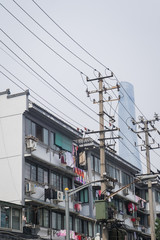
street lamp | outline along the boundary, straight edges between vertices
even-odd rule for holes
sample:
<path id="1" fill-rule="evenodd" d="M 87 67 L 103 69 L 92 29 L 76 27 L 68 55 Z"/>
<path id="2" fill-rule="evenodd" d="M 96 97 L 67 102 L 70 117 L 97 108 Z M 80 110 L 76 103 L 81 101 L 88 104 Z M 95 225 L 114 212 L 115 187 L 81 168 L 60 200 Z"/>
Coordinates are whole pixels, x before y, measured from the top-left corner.
<path id="1" fill-rule="evenodd" d="M 104 179 L 92 181 L 76 188 L 74 189 L 69 190 L 68 188 L 65 188 L 65 216 L 66 220 L 65 218 L 66 224 L 66 240 L 70 240 L 70 236 L 69 221 L 69 197 L 77 192 L 78 192 L 92 184 L 98 182 L 104 182 L 109 180 L 105 178 Z"/>

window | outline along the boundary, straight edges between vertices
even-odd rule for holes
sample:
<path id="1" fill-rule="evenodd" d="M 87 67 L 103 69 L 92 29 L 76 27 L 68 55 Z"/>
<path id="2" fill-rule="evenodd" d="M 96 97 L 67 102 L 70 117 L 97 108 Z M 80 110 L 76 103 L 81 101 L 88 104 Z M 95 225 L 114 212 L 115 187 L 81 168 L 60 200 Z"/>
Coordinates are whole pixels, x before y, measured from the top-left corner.
<path id="1" fill-rule="evenodd" d="M 118 212 L 122 214 L 123 214 L 123 203 L 120 199 L 116 198 L 113 199 L 113 204 Z"/>
<path id="2" fill-rule="evenodd" d="M 91 222 L 88 222 L 88 227 L 89 233 L 88 231 L 89 236 L 93 236 L 93 226 Z"/>
<path id="3" fill-rule="evenodd" d="M 11 226 L 11 208 L 7 206 L 2 206 L 1 209 L 1 227 L 6 228 L 10 228 Z"/>
<path id="4" fill-rule="evenodd" d="M 55 145 L 59 146 L 60 147 L 65 150 L 70 151 L 68 152 L 72 152 L 72 140 L 71 140 L 65 136 L 59 133 L 56 133 L 55 136 Z"/>
<path id="5" fill-rule="evenodd" d="M 62 229 L 62 218 L 61 214 L 57 213 L 57 229 Z"/>
<path id="6" fill-rule="evenodd" d="M 53 212 L 52 213 L 52 228 L 55 229 L 59 230 L 64 229 L 64 215 L 59 213 Z"/>
<path id="7" fill-rule="evenodd" d="M 159 203 L 160 203 L 160 192 L 156 191 L 155 192 L 155 201 Z"/>
<path id="8" fill-rule="evenodd" d="M 95 228 L 96 229 L 96 233 L 101 233 L 101 227 L 97 222 Z"/>
<path id="9" fill-rule="evenodd" d="M 43 216 L 42 209 L 38 209 L 38 222 L 37 223 L 41 226 L 43 226 Z"/>
<path id="10" fill-rule="evenodd" d="M 12 211 L 12 228 L 18 230 L 20 230 L 20 210 L 18 209 L 13 208 Z"/>
<path id="11" fill-rule="evenodd" d="M 97 190 L 93 188 L 92 187 L 93 199 L 95 200 L 99 200 L 99 190 Z"/>
<path id="12" fill-rule="evenodd" d="M 51 184 L 52 186 L 57 189 L 57 174 L 52 172 L 51 172 L 51 180 L 50 178 Z"/>
<path id="13" fill-rule="evenodd" d="M 49 134 L 47 129 L 43 128 L 43 141 L 46 145 L 50 144 L 48 142 L 48 138 Z"/>
<path id="14" fill-rule="evenodd" d="M 44 128 L 38 124 L 35 123 L 28 119 L 26 119 L 26 135 L 32 135 L 39 139 L 39 141 L 43 142 L 44 144 L 48 145 L 49 134 L 48 130 Z"/>
<path id="15" fill-rule="evenodd" d="M 50 147 L 53 148 L 54 148 L 55 140 L 55 135 L 52 131 L 51 133 L 50 138 Z"/>
<path id="16" fill-rule="evenodd" d="M 83 221 L 82 223 L 83 225 L 82 224 L 83 229 L 83 233 L 86 235 L 88 235 L 88 222 L 87 221 Z"/>
<path id="17" fill-rule="evenodd" d="M 38 222 L 37 222 L 40 226 L 48 228 L 49 226 L 49 211 L 46 209 L 38 209 L 38 217 L 37 215 Z"/>
<path id="18" fill-rule="evenodd" d="M 36 181 L 36 166 L 33 164 L 26 162 L 25 165 L 25 178 L 30 179 L 28 180 Z"/>
<path id="19" fill-rule="evenodd" d="M 72 182 L 71 178 L 66 177 L 62 175 L 61 175 L 58 173 L 51 172 L 51 185 L 56 189 L 60 191 L 64 191 L 65 188 L 67 188 L 71 189 L 72 187 Z"/>
<path id="20" fill-rule="evenodd" d="M 41 183 L 48 183 L 48 171 L 40 167 L 38 167 L 38 182 Z"/>
<path id="21" fill-rule="evenodd" d="M 100 173 L 101 169 L 100 168 L 100 159 L 92 155 L 91 156 L 91 169 L 95 171 L 96 172 Z"/>
<path id="22" fill-rule="evenodd" d="M 108 164 L 107 163 L 107 167 L 106 171 L 109 175 L 110 177 L 115 178 L 119 181 L 117 182 L 120 182 L 120 178 L 119 169 L 117 169 L 114 167 Z"/>
<path id="23" fill-rule="evenodd" d="M 80 191 L 80 196 L 79 201 L 83 203 L 88 203 L 89 200 L 88 195 L 88 188 L 86 188 Z"/>
<path id="24" fill-rule="evenodd" d="M 126 185 L 132 182 L 133 182 L 133 177 L 132 177 L 129 175 L 123 172 L 122 173 L 122 185 Z M 129 188 L 132 190 L 133 190 L 133 184 L 131 184 Z"/>
<path id="25" fill-rule="evenodd" d="M 45 209 L 44 208 L 43 215 L 43 226 L 45 227 L 49 227 L 49 211 Z"/>
<path id="26" fill-rule="evenodd" d="M 74 219 L 76 220 L 75 223 L 75 231 L 78 233 L 82 233 L 82 220 L 78 218 Z"/>
<path id="27" fill-rule="evenodd" d="M 12 208 L 8 206 L 1 206 L 0 211 L 0 227 L 5 228 L 11 228 L 16 230 L 20 230 L 21 224 L 20 225 L 21 214 L 21 210 L 16 208 Z M 12 222 L 11 220 L 12 217 Z"/>
<path id="28" fill-rule="evenodd" d="M 48 170 L 34 164 L 29 162 L 26 162 L 25 165 L 25 178 L 26 178 L 33 181 L 38 181 L 40 183 L 48 183 Z"/>

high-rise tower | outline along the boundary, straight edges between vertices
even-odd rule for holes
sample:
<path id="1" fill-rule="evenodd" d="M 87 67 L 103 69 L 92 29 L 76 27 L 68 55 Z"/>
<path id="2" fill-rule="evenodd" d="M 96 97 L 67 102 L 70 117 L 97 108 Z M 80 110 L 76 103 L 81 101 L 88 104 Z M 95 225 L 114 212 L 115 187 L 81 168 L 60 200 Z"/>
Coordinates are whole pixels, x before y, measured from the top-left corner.
<path id="1" fill-rule="evenodd" d="M 134 145 L 137 143 L 137 135 L 129 129 L 128 130 L 128 126 L 135 130 L 136 126 L 134 126 L 131 122 L 131 120 L 132 116 L 135 120 L 136 119 L 135 112 L 135 108 L 134 101 L 135 103 L 134 96 L 134 90 L 133 85 L 127 82 L 121 82 L 120 95 L 121 97 L 118 110 L 119 118 L 118 120 L 119 124 L 120 132 L 120 136 L 122 137 L 119 142 L 119 155 L 124 159 L 141 170 L 142 170 L 142 166 L 140 160 L 140 155 L 138 151 Z"/>

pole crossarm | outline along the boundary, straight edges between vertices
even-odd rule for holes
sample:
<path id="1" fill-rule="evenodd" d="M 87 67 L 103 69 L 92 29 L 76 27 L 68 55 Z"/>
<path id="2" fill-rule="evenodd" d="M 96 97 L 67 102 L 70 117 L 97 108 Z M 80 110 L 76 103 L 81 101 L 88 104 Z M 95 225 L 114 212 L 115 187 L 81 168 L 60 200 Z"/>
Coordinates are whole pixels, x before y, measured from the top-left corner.
<path id="1" fill-rule="evenodd" d="M 120 129 L 116 127 L 117 128 L 112 129 L 108 129 L 96 131 L 86 132 L 86 134 L 91 134 L 98 133 L 102 133 L 107 132 L 120 130 Z M 101 139 L 100 138 L 100 140 L 101 140 Z"/>
<path id="2" fill-rule="evenodd" d="M 102 80 L 106 78 L 110 78 L 113 77 L 113 73 L 112 72 L 110 76 L 99 77 L 92 79 L 88 79 L 87 77 L 87 82 L 92 81 Z"/>
<path id="3" fill-rule="evenodd" d="M 97 140 L 112 140 L 122 138 L 119 136 L 115 137 L 112 137 L 100 139 Z"/>
<path id="4" fill-rule="evenodd" d="M 103 102 L 110 102 L 120 100 L 120 95 L 118 98 L 114 99 L 110 99 L 110 98 L 107 100 L 103 100 Z M 101 102 L 99 101 L 95 101 L 95 99 L 93 99 L 93 104 L 97 104 Z"/>
<path id="5" fill-rule="evenodd" d="M 85 184 L 74 189 L 68 190 L 66 190 L 68 194 L 69 197 L 74 194 L 80 191 L 94 183 L 101 182 L 105 182 L 106 180 L 106 182 L 112 178 L 108 177 L 106 178 L 97 180 L 89 182 Z M 117 181 L 113 179 L 111 179 L 114 181 Z"/>

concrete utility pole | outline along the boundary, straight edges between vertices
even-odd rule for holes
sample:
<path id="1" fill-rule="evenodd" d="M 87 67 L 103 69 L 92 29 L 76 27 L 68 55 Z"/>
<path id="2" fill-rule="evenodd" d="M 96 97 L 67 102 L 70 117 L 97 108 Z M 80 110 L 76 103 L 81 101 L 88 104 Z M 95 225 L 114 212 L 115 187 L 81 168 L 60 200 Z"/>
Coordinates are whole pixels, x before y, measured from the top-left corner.
<path id="1" fill-rule="evenodd" d="M 144 149 L 143 149 L 141 144 L 140 147 L 141 145 L 141 150 L 146 152 L 146 158 L 147 170 L 147 174 L 149 174 L 151 173 L 150 162 L 150 154 L 149 150 L 156 149 L 160 147 L 159 145 L 156 147 L 151 147 L 149 141 L 149 135 L 150 137 L 152 136 L 148 133 L 152 131 L 157 131 L 159 134 L 159 132 L 154 126 L 155 121 L 159 121 L 160 120 L 156 113 L 155 115 L 155 118 L 152 120 L 144 120 L 144 118 L 142 117 L 140 117 L 140 121 L 138 122 L 137 122 L 134 120 L 132 120 L 132 122 L 134 125 L 137 124 L 142 124 L 144 125 L 143 129 L 141 126 L 142 131 L 137 132 L 132 129 L 131 130 L 135 133 L 142 139 L 139 135 L 139 133 L 145 133 L 145 137 L 144 146 L 143 144 Z M 148 179 L 148 193 L 149 201 L 150 219 L 151 236 L 151 240 L 155 240 L 156 239 L 155 234 L 155 217 L 153 205 L 153 196 L 152 187 L 152 183 L 150 179 Z M 149 129 L 148 123 L 149 124 L 150 124 L 152 128 L 153 129 Z M 155 144 L 154 141 L 153 142 L 153 144 Z M 153 138 L 151 139 L 153 140 Z"/>
<path id="2" fill-rule="evenodd" d="M 91 133 L 96 133 L 98 132 L 100 137 L 99 139 L 100 143 L 100 157 L 101 175 L 101 179 L 103 179 L 104 175 L 105 171 L 106 173 L 105 155 L 105 132 L 110 131 L 111 131 L 110 129 L 105 130 L 104 127 L 104 116 L 103 103 L 105 102 L 103 96 L 103 92 L 105 91 L 112 90 L 116 88 L 119 89 L 119 87 L 118 85 L 107 89 L 108 88 L 103 87 L 103 79 L 112 77 L 114 75 L 102 77 L 101 76 L 100 72 L 98 78 L 92 79 L 87 79 L 87 81 L 93 81 L 98 80 L 99 82 L 99 88 L 98 90 L 90 91 L 87 90 L 87 92 L 88 96 L 93 93 L 99 93 L 99 101 L 97 102 L 94 99 L 93 103 L 97 103 L 99 104 L 99 131 L 94 132 L 88 132 Z M 108 238 L 108 232 L 106 226 L 103 226 L 102 231 L 102 236 L 103 240 L 107 240 Z M 105 194 L 107 189 L 106 184 L 107 183 L 102 181 L 101 184 L 101 193 Z M 118 99 L 116 99 L 112 100 L 110 98 L 107 102 L 116 100 L 120 100 Z M 117 128 L 112 130 L 113 131 L 118 130 Z M 109 117 L 111 118 L 110 115 Z"/>
<path id="3" fill-rule="evenodd" d="M 100 79 L 99 82 L 99 121 L 100 139 L 100 158 L 101 174 L 101 178 L 103 178 L 103 175 L 106 171 L 105 164 L 105 142 L 104 123 L 104 119 L 103 102 L 103 79 Z M 106 227 L 103 227 L 102 230 L 102 239 L 107 240 L 108 238 L 108 232 Z M 101 193 L 105 193 L 106 189 L 106 184 L 107 183 L 103 182 L 101 184 Z M 99 76 L 100 78 L 100 75 Z"/>

